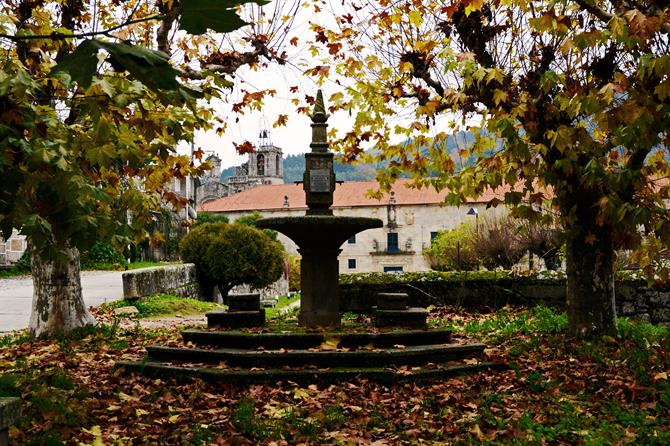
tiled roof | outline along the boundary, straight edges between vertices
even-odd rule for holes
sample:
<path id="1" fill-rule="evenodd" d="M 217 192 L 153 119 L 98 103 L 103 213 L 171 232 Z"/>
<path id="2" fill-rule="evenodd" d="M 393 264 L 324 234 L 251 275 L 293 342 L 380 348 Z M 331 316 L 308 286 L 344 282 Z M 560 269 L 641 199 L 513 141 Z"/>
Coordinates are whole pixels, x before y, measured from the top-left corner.
<path id="1" fill-rule="evenodd" d="M 277 184 L 258 186 L 239 193 L 204 203 L 198 210 L 209 212 L 221 212 L 279 210 L 284 208 L 285 197 L 288 197 L 289 209 L 306 209 L 305 194 L 302 184 Z M 367 191 L 378 189 L 378 184 L 374 181 L 352 181 L 338 184 L 335 190 L 333 208 L 338 208 L 387 205 L 389 197 L 387 193 L 380 201 L 366 196 Z M 402 179 L 396 181 L 393 190 L 397 205 L 426 204 L 438 204 L 443 201 L 447 191 L 437 192 L 432 188 L 415 189 L 406 187 L 411 181 Z M 497 191 L 487 190 L 478 198 L 469 202 L 487 202 L 495 197 L 502 200 L 504 191 L 498 189 Z"/>

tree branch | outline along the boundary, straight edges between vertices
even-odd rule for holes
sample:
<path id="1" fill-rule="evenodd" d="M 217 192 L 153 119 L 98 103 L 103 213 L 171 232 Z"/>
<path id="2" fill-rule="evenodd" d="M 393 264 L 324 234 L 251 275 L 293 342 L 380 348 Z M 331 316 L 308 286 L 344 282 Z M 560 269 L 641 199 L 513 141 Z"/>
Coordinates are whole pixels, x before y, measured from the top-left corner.
<path id="1" fill-rule="evenodd" d="M 90 37 L 100 35 L 112 36 L 110 33 L 127 26 L 138 23 L 161 19 L 164 16 L 158 15 L 154 15 L 146 17 L 130 20 L 105 30 L 100 31 L 96 31 L 74 34 L 54 33 L 46 35 L 22 35 L 0 34 L 0 38 L 8 39 L 14 41 L 20 41 L 31 40 L 46 39 L 59 40 L 75 38 Z"/>

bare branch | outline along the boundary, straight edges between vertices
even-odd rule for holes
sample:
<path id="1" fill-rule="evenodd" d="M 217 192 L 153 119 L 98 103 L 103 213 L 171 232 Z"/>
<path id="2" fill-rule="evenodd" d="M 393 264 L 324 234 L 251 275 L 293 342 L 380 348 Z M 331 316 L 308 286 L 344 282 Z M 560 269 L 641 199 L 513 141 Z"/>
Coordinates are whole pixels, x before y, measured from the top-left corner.
<path id="1" fill-rule="evenodd" d="M 100 35 L 105 35 L 113 37 L 110 33 L 133 24 L 146 22 L 160 19 L 164 16 L 158 15 L 154 15 L 146 17 L 130 20 L 105 30 L 73 34 L 55 33 L 44 35 L 34 34 L 36 35 L 22 35 L 0 34 L 0 38 L 8 39 L 14 41 L 34 40 L 45 39 L 59 40 L 76 38 L 89 37 Z"/>

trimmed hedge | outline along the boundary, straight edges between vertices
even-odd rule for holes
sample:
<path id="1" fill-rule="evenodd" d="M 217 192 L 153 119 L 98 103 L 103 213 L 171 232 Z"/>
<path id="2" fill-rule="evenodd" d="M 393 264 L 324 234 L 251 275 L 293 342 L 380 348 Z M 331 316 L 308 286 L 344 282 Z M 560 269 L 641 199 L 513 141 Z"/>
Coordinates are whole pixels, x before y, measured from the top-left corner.
<path id="1" fill-rule="evenodd" d="M 491 308 L 498 308 L 508 305 L 521 305 L 530 307 L 538 305 L 560 308 L 565 307 L 566 293 L 566 281 L 564 273 L 552 271 L 541 273 L 535 276 L 520 276 L 504 271 L 485 271 L 441 272 L 432 271 L 423 273 L 361 273 L 340 275 L 341 311 L 369 312 L 376 303 L 378 292 L 408 292 L 410 306 L 425 307 L 429 305 L 453 305 L 470 309 Z M 629 271 L 624 271 L 618 275 L 615 287 L 617 310 L 619 315 L 655 322 L 670 322 L 670 284 L 650 286 L 638 275 Z"/>

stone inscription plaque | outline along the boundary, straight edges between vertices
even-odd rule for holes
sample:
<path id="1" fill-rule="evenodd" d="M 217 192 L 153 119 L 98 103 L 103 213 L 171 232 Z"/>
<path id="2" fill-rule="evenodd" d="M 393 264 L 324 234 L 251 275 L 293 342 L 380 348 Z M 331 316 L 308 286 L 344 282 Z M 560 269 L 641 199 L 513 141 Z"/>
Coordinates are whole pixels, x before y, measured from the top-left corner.
<path id="1" fill-rule="evenodd" d="M 309 172 L 310 185 L 309 190 L 311 192 L 318 192 L 316 193 L 326 192 L 326 193 L 330 192 L 330 171 L 326 169 L 311 169 Z"/>

